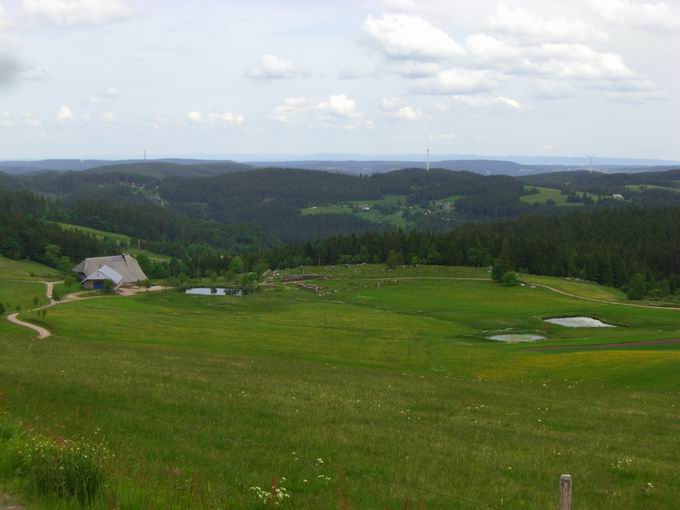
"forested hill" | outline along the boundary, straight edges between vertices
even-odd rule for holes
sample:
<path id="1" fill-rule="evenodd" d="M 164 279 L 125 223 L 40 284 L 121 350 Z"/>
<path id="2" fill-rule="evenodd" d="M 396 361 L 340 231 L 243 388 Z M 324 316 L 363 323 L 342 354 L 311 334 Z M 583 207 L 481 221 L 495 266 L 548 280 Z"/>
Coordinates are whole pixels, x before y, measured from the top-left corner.
<path id="1" fill-rule="evenodd" d="M 107 167 L 134 165 L 140 166 L 153 165 L 192 166 L 196 167 L 209 166 L 216 166 L 224 168 L 239 169 L 243 170 L 252 168 L 252 166 L 242 163 L 226 160 L 215 161 L 192 159 L 178 159 L 170 158 L 157 160 L 103 160 L 57 159 L 33 161 L 0 161 L 0 171 L 11 174 L 22 175 L 51 172 L 85 171 L 98 168 Z"/>
<path id="2" fill-rule="evenodd" d="M 180 164 L 165 162 L 138 162 L 134 163 L 100 166 L 87 170 L 82 171 L 80 175 L 90 175 L 115 174 L 132 176 L 149 177 L 157 179 L 163 179 L 169 177 L 203 177 L 220 175 L 232 172 L 243 171 L 253 169 L 250 166 L 233 162 L 209 163 Z"/>
<path id="3" fill-rule="evenodd" d="M 583 171 L 559 172 L 527 176 L 518 179 L 527 185 L 555 188 L 570 188 L 597 194 L 627 193 L 631 186 L 646 186 L 650 189 L 654 186 L 680 190 L 680 169 L 670 169 L 672 170 L 638 173 L 606 173 Z"/>
<path id="4" fill-rule="evenodd" d="M 580 278 L 626 289 L 635 276 L 644 294 L 650 297 L 662 297 L 680 293 L 680 206 L 666 208 L 621 207 L 584 211 L 570 215 L 554 216 L 530 215 L 517 219 L 488 223 L 469 224 L 450 232 L 436 233 L 417 231 L 409 232 L 397 231 L 330 238 L 300 245 L 282 247 L 264 255 L 252 255 L 254 261 L 264 259 L 273 267 L 294 267 L 302 265 L 375 262 L 477 266 L 489 266 L 502 261 L 506 268 L 536 274 Z"/>
<path id="5" fill-rule="evenodd" d="M 331 236 L 393 230 L 449 231 L 466 223 L 517 217 L 532 213 L 551 216 L 568 214 L 580 208 L 606 208 L 629 204 L 652 206 L 680 204 L 680 171 L 630 174 L 607 174 L 576 172 L 540 175 L 521 179 L 499 175 L 484 176 L 473 172 L 410 168 L 368 176 L 362 176 L 307 170 L 274 168 L 252 169 L 232 165 L 190 164 L 180 165 L 162 162 L 139 162 L 74 172 L 55 172 L 26 176 L 0 174 L 0 189 L 33 191 L 48 199 L 47 218 L 125 234 L 151 242 L 164 243 L 163 251 L 174 253 L 180 244 L 187 242 L 237 249 L 254 249 L 261 242 L 297 243 Z M 216 224 L 245 232 L 242 242 L 224 230 L 214 235 Z M 189 232 L 205 232 L 205 225 L 198 227 L 196 222 L 209 222 L 212 234 L 203 240 Z M 165 228 L 168 219 L 182 227 Z"/>

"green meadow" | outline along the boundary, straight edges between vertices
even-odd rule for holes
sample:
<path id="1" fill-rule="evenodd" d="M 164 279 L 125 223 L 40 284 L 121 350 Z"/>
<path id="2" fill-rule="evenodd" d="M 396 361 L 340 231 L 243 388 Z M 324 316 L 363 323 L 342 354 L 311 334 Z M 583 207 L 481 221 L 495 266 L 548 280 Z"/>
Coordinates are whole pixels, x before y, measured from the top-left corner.
<path id="1" fill-rule="evenodd" d="M 536 187 L 540 193 L 536 194 L 524 195 L 520 197 L 521 201 L 528 204 L 545 204 L 547 200 L 552 200 L 556 206 L 583 206 L 583 203 L 579 202 L 567 202 L 567 195 L 562 195 L 559 189 L 540 187 Z M 591 198 L 597 201 L 597 196 L 588 192 L 587 195 Z M 525 186 L 525 189 L 531 189 L 535 186 Z"/>
<path id="2" fill-rule="evenodd" d="M 405 208 L 406 196 L 398 195 L 384 195 L 382 199 L 376 200 L 367 200 L 351 202 L 342 202 L 334 204 L 327 204 L 309 207 L 301 209 L 301 215 L 336 214 L 350 214 L 359 218 L 379 224 L 381 223 L 390 224 L 402 228 L 406 227 L 407 223 L 402 214 Z M 385 213 L 375 208 L 376 205 L 381 206 L 400 207 L 393 212 Z M 355 206 L 363 206 L 369 206 L 371 210 L 365 211 L 352 208 Z"/>
<path id="3" fill-rule="evenodd" d="M 680 311 L 629 307 L 577 299 L 534 285 L 504 287 L 492 282 L 484 269 L 428 266 L 390 270 L 380 265 L 299 269 L 328 275 L 317 294 L 290 284 L 275 283 L 245 297 L 189 296 L 173 291 L 86 300 L 55 306 L 43 321 L 54 334 L 46 340 L 34 340 L 32 332 L 0 321 L 0 408 L 8 418 L 54 438 L 103 438 L 114 457 L 106 462 L 107 481 L 92 505 L 96 508 L 266 508 L 253 486 L 269 492 L 273 480 L 289 494 L 278 507 L 301 509 L 480 509 L 556 508 L 559 475 L 569 472 L 574 478 L 574 496 L 579 508 L 616 509 L 624 508 L 673 509 L 680 500 L 678 435 L 680 431 L 680 345 L 634 346 L 608 350 L 539 351 L 536 347 L 680 338 Z M 595 329 L 570 329 L 546 323 L 543 318 L 581 315 L 595 317 L 618 327 Z M 617 296 L 617 291 L 582 282 L 534 280 L 599 299 Z M 76 503 L 59 503 L 24 492 L 20 479 L 9 478 L 2 483 L 37 508 L 77 508 Z M 503 344 L 486 339 L 490 335 L 510 332 L 540 334 L 547 339 L 537 344 Z"/>

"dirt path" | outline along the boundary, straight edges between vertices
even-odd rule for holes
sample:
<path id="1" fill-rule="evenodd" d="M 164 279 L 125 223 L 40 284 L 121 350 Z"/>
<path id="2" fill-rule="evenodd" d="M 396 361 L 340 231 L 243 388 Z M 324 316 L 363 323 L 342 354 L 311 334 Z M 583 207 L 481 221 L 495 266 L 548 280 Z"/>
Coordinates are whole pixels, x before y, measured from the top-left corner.
<path id="1" fill-rule="evenodd" d="M 27 322 L 18 319 L 18 313 L 14 313 L 7 316 L 7 320 L 12 323 L 19 326 L 30 329 L 34 331 L 38 334 L 38 339 L 43 339 L 49 337 L 52 333 L 48 330 L 40 326 Z"/>
<path id="2" fill-rule="evenodd" d="M 578 350 L 604 350 L 622 348 L 639 347 L 663 345 L 669 345 L 680 344 L 680 338 L 675 339 L 647 340 L 624 342 L 620 342 L 597 344 L 571 345 L 555 345 L 525 349 L 527 351 L 537 352 L 548 351 L 561 351 L 565 350 L 569 351 Z"/>
<path id="3" fill-rule="evenodd" d="M 57 305 L 81 300 L 101 298 L 107 296 L 101 295 L 84 295 L 90 291 L 84 291 L 67 294 L 59 301 L 53 299 L 54 286 L 64 281 L 42 281 L 20 280 L 12 280 L 25 282 L 42 283 L 46 285 L 46 296 L 48 303 L 30 310 L 29 312 L 47 309 Z M 14 313 L 6 317 L 8 321 L 18 326 L 27 328 L 36 332 L 39 340 L 51 336 L 51 332 L 45 328 L 19 319 L 18 317 L 19 313 Z M 141 288 L 121 289 L 120 296 L 132 296 L 142 292 Z M 172 287 L 153 286 L 148 290 L 144 288 L 143 291 L 155 292 L 168 289 Z"/>
<path id="4" fill-rule="evenodd" d="M 583 300 L 605 304 L 625 306 L 631 307 L 655 309 L 680 311 L 680 307 L 638 304 L 625 302 L 604 300 L 582 296 L 561 290 L 542 284 L 531 282 L 522 282 L 528 285 L 543 288 L 551 291 L 560 294 L 573 298 Z"/>

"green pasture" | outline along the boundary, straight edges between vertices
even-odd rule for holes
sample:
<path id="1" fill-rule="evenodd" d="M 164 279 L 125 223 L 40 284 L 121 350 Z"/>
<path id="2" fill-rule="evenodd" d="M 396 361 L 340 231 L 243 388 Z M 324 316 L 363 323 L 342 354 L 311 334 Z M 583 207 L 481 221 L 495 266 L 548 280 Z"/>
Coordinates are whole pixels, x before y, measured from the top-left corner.
<path id="1" fill-rule="evenodd" d="M 26 260 L 14 260 L 0 255 L 0 283 L 4 280 L 55 280 L 59 279 L 59 274 L 57 270 L 38 263 Z"/>
<path id="2" fill-rule="evenodd" d="M 322 289 L 317 293 L 279 282 L 247 297 L 189 296 L 173 291 L 79 301 L 53 307 L 45 319 L 54 336 L 42 341 L 33 340 L 31 333 L 2 321 L 0 329 L 0 408 L 10 417 L 57 437 L 103 436 L 117 457 L 107 467 L 110 480 L 94 506 L 101 508 L 263 508 L 251 487 L 269 488 L 273 478 L 292 495 L 279 508 L 302 509 L 337 508 L 515 509 L 556 507 L 559 475 L 572 473 L 579 508 L 616 509 L 623 508 L 674 509 L 680 496 L 678 436 L 680 344 L 595 351 L 537 351 L 535 347 L 680 338 L 680 311 L 628 307 L 576 299 L 530 284 L 541 283 L 597 299 L 619 296 L 616 291 L 581 282 L 528 277 L 526 286 L 504 287 L 492 282 L 485 269 L 423 266 L 390 270 L 378 264 L 348 267 L 302 268 L 285 273 L 324 273 L 330 279 L 313 281 Z M 544 323 L 543 318 L 574 315 L 597 317 L 617 328 L 575 330 Z M 506 345 L 485 339 L 500 332 L 537 333 L 548 338 L 542 343 Z M 38 507 L 55 508 L 49 501 L 39 500 Z"/>
<path id="3" fill-rule="evenodd" d="M 556 206 L 583 206 L 583 203 L 577 202 L 571 203 L 567 201 L 567 195 L 562 195 L 559 189 L 540 187 L 535 187 L 539 190 L 539 194 L 524 195 L 520 197 L 521 201 L 528 204 L 545 204 L 548 199 L 554 201 Z M 586 194 L 596 201 L 598 196 L 588 193 Z M 525 190 L 533 189 L 535 186 L 525 186 Z"/>
<path id="4" fill-rule="evenodd" d="M 406 196 L 398 195 L 384 195 L 382 199 L 374 200 L 366 200 L 346 202 L 341 202 L 333 204 L 322 204 L 301 209 L 301 215 L 332 214 L 350 214 L 359 218 L 376 223 L 388 223 L 401 228 L 406 227 L 406 221 L 403 217 L 402 213 L 405 206 Z M 402 204 L 399 210 L 389 214 L 384 213 L 375 209 L 374 206 L 379 204 L 388 205 Z M 372 208 L 368 211 L 354 210 L 352 205 L 367 205 Z"/>
<path id="5" fill-rule="evenodd" d="M 34 300 L 36 297 L 38 305 L 47 303 L 45 285 L 38 282 L 22 281 L 0 280 L 0 302 L 4 305 L 6 314 L 17 312 L 17 307 L 21 310 L 25 311 L 35 307 Z"/>
<path id="6" fill-rule="evenodd" d="M 680 187 L 674 187 L 662 186 L 650 184 L 635 184 L 631 185 L 626 185 L 625 187 L 633 191 L 656 190 L 666 190 L 671 191 L 680 192 Z"/>

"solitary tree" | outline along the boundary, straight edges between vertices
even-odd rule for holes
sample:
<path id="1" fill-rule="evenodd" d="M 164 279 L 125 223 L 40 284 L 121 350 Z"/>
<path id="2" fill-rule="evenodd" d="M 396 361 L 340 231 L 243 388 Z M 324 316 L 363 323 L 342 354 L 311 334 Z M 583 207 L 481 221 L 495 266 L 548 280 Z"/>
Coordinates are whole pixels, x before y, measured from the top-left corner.
<path id="1" fill-rule="evenodd" d="M 0 315 L 3 315 L 5 312 L 5 308 L 4 304 L 0 302 Z"/>
<path id="2" fill-rule="evenodd" d="M 394 269 L 399 265 L 403 265 L 404 261 L 403 260 L 403 256 L 401 253 L 393 249 L 388 252 L 386 262 L 387 268 Z"/>
<path id="3" fill-rule="evenodd" d="M 646 293 L 646 283 L 644 277 L 641 273 L 636 273 L 633 277 L 628 285 L 627 296 L 629 300 L 639 300 L 643 299 Z"/>
<path id="4" fill-rule="evenodd" d="M 236 274 L 237 273 L 243 273 L 245 266 L 243 259 L 239 256 L 234 256 L 231 260 L 228 268 L 229 272 Z"/>

